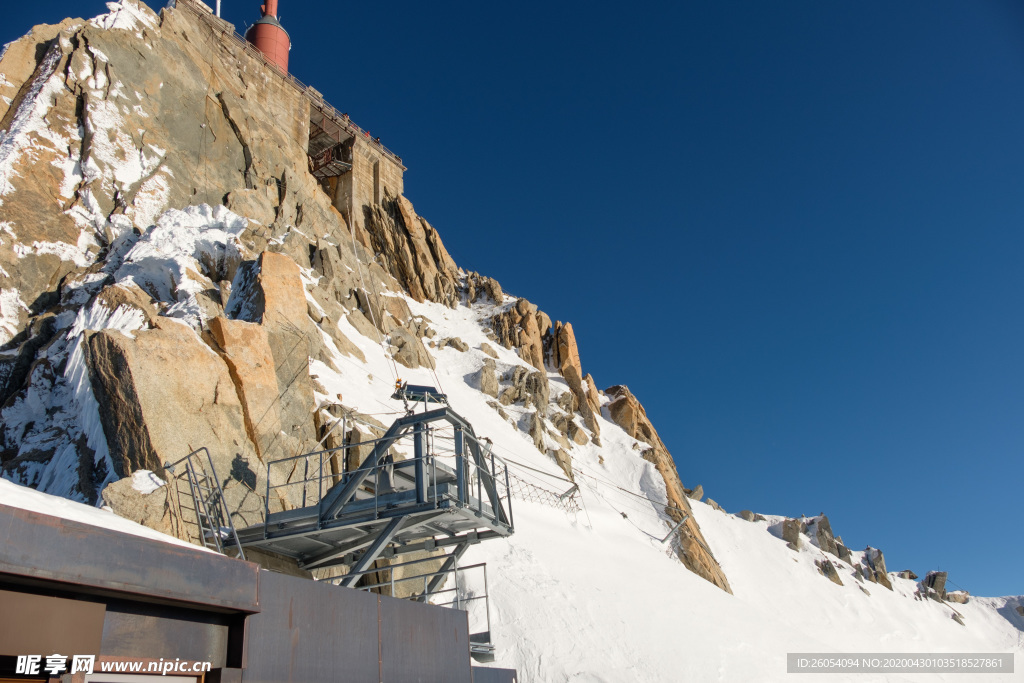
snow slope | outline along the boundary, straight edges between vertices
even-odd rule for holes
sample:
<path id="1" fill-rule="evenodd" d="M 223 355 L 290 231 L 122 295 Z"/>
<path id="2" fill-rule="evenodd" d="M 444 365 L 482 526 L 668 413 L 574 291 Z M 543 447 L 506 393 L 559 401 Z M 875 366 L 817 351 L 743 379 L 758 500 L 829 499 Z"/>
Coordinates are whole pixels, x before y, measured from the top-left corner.
<path id="1" fill-rule="evenodd" d="M 523 681 L 625 682 L 785 680 L 787 652 L 1013 652 L 1024 669 L 1024 619 L 1014 609 L 1024 598 L 976 598 L 955 607 L 966 625 L 953 621 L 954 606 L 915 598 L 916 584 L 890 575 L 895 590 L 855 579 L 852 568 L 834 559 L 844 585 L 839 587 L 820 574 L 813 562 L 823 554 L 811 544 L 796 552 L 768 531 L 772 519 L 751 523 L 695 502 L 693 512 L 735 592 L 732 596 L 685 569 L 664 539 L 669 529 L 664 482 L 654 466 L 640 457 L 639 443 L 609 420 L 601 417 L 601 447 L 592 442 L 569 449 L 584 508 L 576 513 L 517 498 L 512 500 L 516 532 L 510 539 L 484 542 L 467 550 L 462 566 L 486 561 L 496 665 L 517 668 Z M 195 293 L 207 285 L 196 278 L 203 262 L 238 262 L 238 236 L 247 223 L 218 206 L 163 212 L 167 179 L 158 176 L 146 190 L 150 199 L 133 219 L 141 234 L 126 220 L 109 225 L 116 240 L 102 272 L 64 286 L 68 302 L 82 306 L 61 339 L 45 352 L 54 365 L 68 358 L 64 376 L 6 408 L 2 419 L 21 426 L 22 443 L 48 445 L 54 431 L 67 441 L 85 435 L 98 463 L 109 460 L 80 346 L 85 330 L 116 328 L 130 335 L 145 322 L 128 308 L 110 311 L 98 305 L 84 307 L 109 275 L 112 280 L 137 283 L 170 306 L 164 311 L 196 328 L 203 322 Z M 387 424 L 405 410 L 390 398 L 396 379 L 439 387 L 479 434 L 493 439 L 496 452 L 520 480 L 556 495 L 573 487 L 555 462 L 536 448 L 526 429 L 531 411 L 520 405 L 503 406 L 507 420 L 477 388 L 485 342 L 494 348 L 499 377 L 516 365 L 534 370 L 514 352 L 490 341 L 485 330 L 494 314 L 515 300 L 484 301 L 452 308 L 405 299 L 413 313 L 428 320 L 437 340 L 458 336 L 470 349 L 432 348 L 437 370 L 396 368 L 378 339 L 365 337 L 342 316 L 338 327 L 365 354 L 366 362 L 341 353 L 325 333 L 324 344 L 333 351 L 333 365 L 311 360 L 310 369 L 323 391 L 316 395 L 323 407 L 342 394 L 344 403 Z M 23 110 L 0 140 L 0 203 L 14 186 L 13 160 L 29 151 L 30 132 L 60 149 L 87 131 L 52 132 L 46 123 L 50 90 L 65 87 L 50 57 L 33 85 L 37 106 Z M 174 543 L 179 541 L 106 512 L 0 480 L 0 503 Z M 103 161 L 111 177 L 99 177 L 100 166 L 77 168 L 70 159 L 61 166 L 68 189 L 89 178 L 133 184 L 155 168 L 167 150 L 154 148 L 125 160 L 93 134 L 94 155 Z M 29 473 L 34 486 L 82 499 L 69 450 Z M 33 244 L 35 250 L 63 251 L 80 266 L 89 264 L 87 236 L 102 218 L 88 201 L 78 208 L 83 237 L 79 244 Z M 829 676 L 827 681 L 1024 680 L 1024 671 L 1010 676 Z M 96 26 L 142 31 L 147 20 L 128 5 L 113 4 Z M 8 312 L 25 305 L 15 289 L 0 299 L 0 342 L 14 335 L 17 319 Z M 118 131 L 124 122 L 115 112 L 99 109 L 89 131 Z M 469 597 L 485 592 L 480 576 L 472 573 L 460 588 Z M 568 388 L 557 372 L 548 372 L 553 404 Z M 136 473 L 135 486 L 144 491 L 161 484 L 149 475 Z M 80 75 L 97 88 L 106 85 L 100 72 Z M 10 225 L 0 221 L 0 239 L 15 239 Z M 482 619 L 481 602 L 471 607 L 471 621 Z M 306 269 L 302 279 L 310 285 L 319 275 Z"/>
<path id="2" fill-rule="evenodd" d="M 516 534 L 506 541 L 489 541 L 470 548 L 461 564 L 487 562 L 492 628 L 498 650 L 496 666 L 516 667 L 525 681 L 766 681 L 786 679 L 787 652 L 911 652 L 937 654 L 959 652 L 1012 652 L 1024 655 L 1024 621 L 1011 610 L 1024 598 L 973 598 L 968 605 L 955 605 L 967 626 L 954 622 L 950 605 L 915 598 L 916 583 L 890 575 L 895 591 L 854 578 L 853 568 L 834 559 L 845 586 L 837 586 L 819 573 L 813 562 L 825 555 L 810 544 L 797 553 L 767 530 L 772 520 L 751 523 L 694 501 L 694 514 L 736 593 L 731 596 L 686 570 L 662 540 L 669 529 L 663 481 L 652 465 L 640 457 L 633 439 L 606 418 L 601 425 L 603 446 L 574 446 L 571 456 L 586 510 L 575 515 L 536 503 L 512 499 Z M 505 408 L 511 421 L 505 422 L 476 388 L 476 375 L 485 357 L 479 346 L 486 341 L 498 351 L 498 374 L 514 364 L 528 366 L 513 352 L 488 341 L 484 328 L 498 307 L 491 303 L 450 308 L 407 300 L 414 314 L 427 317 L 439 338 L 459 337 L 470 346 L 469 351 L 431 350 L 437 360 L 436 381 L 431 370 L 397 368 L 403 381 L 439 385 L 449 395 L 452 408 L 472 421 L 477 432 L 490 437 L 515 474 L 557 493 L 572 486 L 550 458 L 540 453 L 518 423 L 525 411 L 513 405 Z M 318 363 L 314 373 L 330 394 L 343 393 L 345 403 L 387 420 L 402 408 L 388 398 L 395 380 L 381 345 L 342 323 L 343 332 L 367 355 L 366 365 L 344 356 L 338 358 L 339 374 Z M 869 681 L 971 680 L 972 675 L 829 675 L 828 681 Z M 552 401 L 567 388 L 558 373 L 550 372 Z M 1010 676 L 985 675 L 983 681 L 1024 680 L 1024 673 Z M 470 579 L 467 595 L 483 593 L 481 579 Z"/>
<path id="3" fill-rule="evenodd" d="M 461 564 L 487 563 L 492 632 L 498 650 L 495 665 L 517 668 L 525 681 L 766 681 L 786 679 L 787 652 L 1005 652 L 1024 653 L 1024 619 L 1013 610 L 1024 598 L 973 598 L 969 604 L 955 606 L 967 625 L 954 622 L 952 606 L 915 598 L 915 584 L 890 575 L 895 591 L 854 578 L 852 568 L 836 560 L 844 586 L 838 586 L 819 574 L 813 562 L 823 556 L 812 544 L 793 552 L 767 529 L 772 521 L 748 522 L 694 502 L 694 514 L 735 591 L 730 595 L 685 569 L 664 539 L 669 529 L 664 482 L 652 464 L 642 459 L 640 444 L 607 418 L 601 417 L 601 447 L 591 442 L 570 449 L 576 482 L 580 487 L 583 509 L 575 513 L 514 498 L 515 536 L 470 547 Z M 504 406 L 505 417 L 487 403 L 494 400 L 477 390 L 479 370 L 488 356 L 480 348 L 486 342 L 494 349 L 499 377 L 517 365 L 530 368 L 513 350 L 502 348 L 486 337 L 492 316 L 515 299 L 449 307 L 406 299 L 410 309 L 436 332 L 435 340 L 458 336 L 470 349 L 432 348 L 437 370 L 396 367 L 385 353 L 386 340 L 365 337 L 342 316 L 339 329 L 365 354 L 366 363 L 339 352 L 325 333 L 323 338 L 333 354 L 333 365 L 311 360 L 310 371 L 323 391 L 316 396 L 324 407 L 341 394 L 344 404 L 387 423 L 405 411 L 391 396 L 397 375 L 410 383 L 436 385 L 448 395 L 453 409 L 471 421 L 478 434 L 493 439 L 496 452 L 519 479 L 557 495 L 573 485 L 550 457 L 537 449 L 527 431 L 530 412 L 521 405 Z M 188 321 L 190 294 L 180 259 L 195 260 L 210 241 L 218 258 L 228 258 L 236 227 L 228 215 L 201 207 L 189 213 L 169 212 L 147 237 L 130 246 L 117 273 L 134 278 L 171 277 L 166 297 L 183 305 L 179 314 Z M 0 502 L 172 542 L 177 541 L 107 513 L 0 481 Z M 471 573 L 460 587 L 467 597 L 484 593 L 482 577 Z M 830 675 L 828 680 L 923 680 L 920 675 L 878 677 Z M 550 371 L 551 402 L 569 389 L 557 372 Z M 928 676 L 927 680 L 970 680 L 967 675 Z M 471 608 L 471 623 L 483 618 L 481 601 Z M 1024 680 L 1017 675 L 984 677 L 985 681 Z M 319 276 L 307 269 L 302 277 L 310 288 Z M 81 420 L 83 402 L 66 417 Z M 86 386 L 83 377 L 70 377 L 67 384 Z M 139 321 L 117 323 L 129 332 Z M 170 224 L 169 241 L 157 239 Z"/>

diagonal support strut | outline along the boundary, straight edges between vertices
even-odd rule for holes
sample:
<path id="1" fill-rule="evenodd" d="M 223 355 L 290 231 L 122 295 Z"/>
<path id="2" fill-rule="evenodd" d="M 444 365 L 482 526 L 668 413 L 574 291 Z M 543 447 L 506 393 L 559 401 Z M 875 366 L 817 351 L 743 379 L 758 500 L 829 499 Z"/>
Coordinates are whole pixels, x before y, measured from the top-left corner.
<path id="1" fill-rule="evenodd" d="M 433 594 L 447 578 L 447 573 L 450 572 L 469 546 L 469 542 L 463 542 L 456 546 L 452 552 L 447 557 L 443 564 L 436 572 L 434 577 L 430 582 L 425 593 L 421 596 L 417 597 L 415 601 L 425 602 L 431 594 Z"/>
<path id="2" fill-rule="evenodd" d="M 381 553 L 395 535 L 401 530 L 408 518 L 400 517 L 392 520 L 388 525 L 351 569 L 351 573 L 339 582 L 340 586 L 350 587 L 358 581 L 360 577 L 359 573 L 366 569 Z"/>

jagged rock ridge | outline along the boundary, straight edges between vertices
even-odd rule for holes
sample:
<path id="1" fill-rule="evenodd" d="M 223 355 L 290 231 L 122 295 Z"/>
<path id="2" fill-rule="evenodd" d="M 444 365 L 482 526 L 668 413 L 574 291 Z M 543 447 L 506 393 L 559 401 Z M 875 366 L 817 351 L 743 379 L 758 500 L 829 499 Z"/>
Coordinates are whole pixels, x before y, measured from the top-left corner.
<path id="1" fill-rule="evenodd" d="M 675 520 L 689 508 L 674 462 L 636 399 L 622 386 L 601 393 L 583 368 L 572 324 L 553 321 L 534 304 L 507 295 L 497 281 L 458 269 L 435 230 L 401 194 L 339 212 L 337 186 L 318 182 L 308 171 L 309 103 L 289 85 L 185 11 L 169 8 L 158 13 L 127 0 L 100 18 L 41 27 L 11 45 L 0 60 L 3 138 L 0 144 L 0 315 L 3 476 L 28 485 L 95 503 L 106 486 L 139 470 L 157 471 L 197 447 L 209 447 L 226 479 L 225 493 L 243 523 L 252 523 L 261 510 L 268 458 L 305 452 L 315 447 L 334 401 L 309 373 L 311 361 L 335 367 L 339 358 L 364 359 L 351 334 L 378 340 L 398 365 L 432 369 L 435 361 L 427 346 L 463 348 L 462 340 L 434 338 L 429 321 L 413 315 L 403 296 L 449 306 L 489 307 L 492 340 L 516 352 L 529 367 L 485 362 L 476 380 L 498 410 L 514 404 L 533 412 L 521 429 L 573 479 L 572 452 L 576 446 L 601 443 L 601 421 L 609 418 L 646 446 L 642 454 L 662 474 Z M 730 588 L 691 515 L 680 531 L 679 556 L 687 567 L 726 590 Z M 271 506 L 291 505 L 285 496 Z"/>

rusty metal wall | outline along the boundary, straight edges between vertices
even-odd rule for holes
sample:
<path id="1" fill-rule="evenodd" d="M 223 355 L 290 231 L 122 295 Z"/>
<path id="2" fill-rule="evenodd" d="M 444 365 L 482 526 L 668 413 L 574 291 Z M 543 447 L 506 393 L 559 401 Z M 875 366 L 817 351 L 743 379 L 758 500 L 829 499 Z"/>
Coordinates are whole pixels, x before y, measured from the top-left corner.
<path id="1" fill-rule="evenodd" d="M 141 595 L 148 599 L 158 598 L 195 603 L 202 606 L 253 612 L 258 610 L 257 585 L 258 565 L 230 558 L 195 548 L 152 540 L 56 517 L 47 516 L 0 504 L 0 573 L 26 578 L 65 582 L 79 586 Z"/>
<path id="2" fill-rule="evenodd" d="M 472 683 L 469 649 L 468 619 L 467 612 L 381 596 L 381 641 L 382 645 L 381 680 L 385 683 L 443 682 L 448 683 Z"/>
<path id="3" fill-rule="evenodd" d="M 259 574 L 260 613 L 246 618 L 243 682 L 248 683 L 279 683 L 283 681 L 379 681 L 378 617 L 378 595 L 265 571 Z"/>
<path id="4" fill-rule="evenodd" d="M 268 683 L 282 681 L 340 680 L 357 682 L 378 681 L 385 683 L 472 683 L 467 616 L 465 612 L 407 601 L 264 571 L 260 573 L 260 613 L 246 618 L 243 682 L 248 683 Z"/>
<path id="5" fill-rule="evenodd" d="M 519 679 L 516 670 L 512 669 L 506 669 L 474 666 L 472 669 L 473 677 L 473 683 L 519 683 Z"/>
<path id="6" fill-rule="evenodd" d="M 232 681 L 240 677 L 247 683 L 334 680 L 398 683 L 425 682 L 472 683 L 467 616 L 465 612 L 406 601 L 261 570 L 258 565 L 187 547 L 170 544 L 0 505 L 0 587 L 23 596 L 22 603 L 42 594 L 82 604 L 85 611 L 105 608 L 105 614 L 88 630 L 94 639 L 102 627 L 102 641 L 97 653 L 112 656 L 209 661 Z M 11 658 L 0 651 L 0 661 Z M 82 626 L 92 618 L 82 616 Z M 11 612 L 2 610 L 0 620 Z"/>
<path id="7" fill-rule="evenodd" d="M 74 600 L 14 591 L 0 590 L 0 655 L 15 655 L 63 652 L 99 653 L 105 608 L 102 603 Z"/>
<path id="8" fill-rule="evenodd" d="M 163 605 L 156 605 L 112 600 L 108 603 L 102 633 L 102 644 L 99 654 L 108 656 L 137 657 L 210 661 L 215 668 L 226 666 L 231 616 L 227 615 L 202 612 Z"/>

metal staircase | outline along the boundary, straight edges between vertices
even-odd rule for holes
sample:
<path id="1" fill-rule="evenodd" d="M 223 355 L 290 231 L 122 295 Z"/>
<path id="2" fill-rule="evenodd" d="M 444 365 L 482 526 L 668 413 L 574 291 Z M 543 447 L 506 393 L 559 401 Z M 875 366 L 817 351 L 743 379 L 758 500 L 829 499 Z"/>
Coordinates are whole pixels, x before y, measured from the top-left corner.
<path id="1" fill-rule="evenodd" d="M 216 472 L 207 448 L 203 447 L 192 452 L 183 458 L 173 463 L 165 463 L 164 468 L 173 478 L 179 509 L 193 511 L 198 532 L 198 539 L 204 546 L 221 554 L 225 554 L 225 545 L 231 545 L 235 547 L 240 558 L 244 559 L 244 553 L 231 519 Z M 175 472 L 175 468 L 184 463 L 184 468 L 179 472 Z M 201 453 L 205 454 L 205 462 L 197 456 Z M 182 486 L 183 480 L 186 485 L 183 496 Z M 190 506 L 183 504 L 183 498 L 190 503 Z"/>

